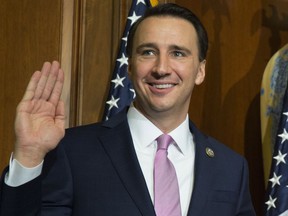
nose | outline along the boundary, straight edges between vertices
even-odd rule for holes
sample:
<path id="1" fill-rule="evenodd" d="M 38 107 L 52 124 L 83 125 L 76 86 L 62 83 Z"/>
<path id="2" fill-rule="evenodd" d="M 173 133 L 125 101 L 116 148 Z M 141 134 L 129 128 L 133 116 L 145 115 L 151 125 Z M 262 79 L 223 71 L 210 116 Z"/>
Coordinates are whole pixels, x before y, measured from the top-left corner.
<path id="1" fill-rule="evenodd" d="M 153 72 L 159 76 L 164 76 L 170 73 L 169 70 L 169 60 L 168 56 L 167 56 L 163 54 L 161 55 L 159 54 L 157 59 L 155 63 L 154 71 Z"/>

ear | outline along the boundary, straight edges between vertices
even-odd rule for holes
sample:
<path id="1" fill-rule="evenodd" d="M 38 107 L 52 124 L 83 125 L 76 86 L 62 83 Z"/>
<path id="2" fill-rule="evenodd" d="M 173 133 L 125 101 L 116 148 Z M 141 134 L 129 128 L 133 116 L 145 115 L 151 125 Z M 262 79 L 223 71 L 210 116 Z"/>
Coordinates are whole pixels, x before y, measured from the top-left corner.
<path id="1" fill-rule="evenodd" d="M 205 72 L 206 60 L 202 60 L 204 61 L 200 62 L 197 74 L 196 73 L 195 83 L 196 85 L 200 85 L 204 80 L 205 76 Z"/>

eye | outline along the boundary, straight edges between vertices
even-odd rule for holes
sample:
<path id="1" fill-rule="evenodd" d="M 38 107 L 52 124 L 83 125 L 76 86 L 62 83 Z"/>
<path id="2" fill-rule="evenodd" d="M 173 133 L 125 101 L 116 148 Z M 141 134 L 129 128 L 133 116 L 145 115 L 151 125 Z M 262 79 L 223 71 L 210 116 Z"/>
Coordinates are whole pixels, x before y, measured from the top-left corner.
<path id="1" fill-rule="evenodd" d="M 176 50 L 172 52 L 172 55 L 176 57 L 184 57 L 187 55 L 182 51 L 180 51 Z"/>
<path id="2" fill-rule="evenodd" d="M 141 55 L 146 56 L 150 56 L 155 55 L 155 51 L 151 50 L 143 50 L 141 53 Z"/>

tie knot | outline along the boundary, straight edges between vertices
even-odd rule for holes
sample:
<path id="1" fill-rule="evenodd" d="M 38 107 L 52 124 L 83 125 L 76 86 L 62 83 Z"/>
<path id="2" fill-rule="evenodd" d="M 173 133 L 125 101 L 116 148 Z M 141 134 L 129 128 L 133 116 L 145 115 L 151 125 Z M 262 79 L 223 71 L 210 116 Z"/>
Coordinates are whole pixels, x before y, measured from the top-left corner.
<path id="1" fill-rule="evenodd" d="M 157 150 L 162 149 L 163 149 L 167 150 L 170 143 L 171 144 L 173 140 L 173 139 L 170 135 L 166 134 L 164 134 L 160 135 L 156 140 L 157 140 L 157 146 L 158 144 Z"/>

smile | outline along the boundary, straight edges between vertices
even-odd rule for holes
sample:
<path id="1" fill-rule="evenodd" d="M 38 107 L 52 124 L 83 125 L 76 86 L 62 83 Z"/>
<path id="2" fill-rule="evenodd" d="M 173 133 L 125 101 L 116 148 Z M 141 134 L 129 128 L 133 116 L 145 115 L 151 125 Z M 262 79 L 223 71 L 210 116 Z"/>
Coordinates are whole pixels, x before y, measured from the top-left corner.
<path id="1" fill-rule="evenodd" d="M 159 89 L 164 89 L 171 88 L 175 85 L 173 84 L 153 84 L 152 86 Z"/>

